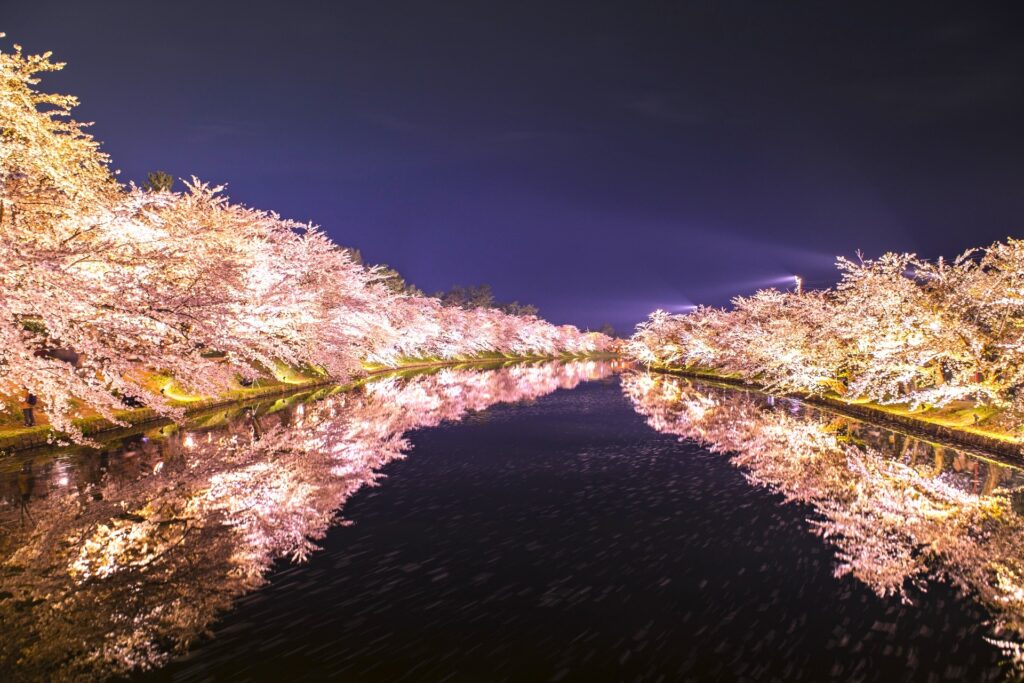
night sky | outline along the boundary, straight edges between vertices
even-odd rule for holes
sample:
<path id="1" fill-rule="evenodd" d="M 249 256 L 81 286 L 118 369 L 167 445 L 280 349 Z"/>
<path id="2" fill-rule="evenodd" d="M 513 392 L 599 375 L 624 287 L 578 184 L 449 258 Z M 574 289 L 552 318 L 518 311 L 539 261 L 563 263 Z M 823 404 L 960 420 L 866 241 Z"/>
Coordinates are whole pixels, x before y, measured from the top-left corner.
<path id="1" fill-rule="evenodd" d="M 830 284 L 834 255 L 906 250 L 932 257 L 1020 234 L 1024 218 L 1024 12 L 1020 3 L 718 2 L 494 2 L 58 2 L 2 0 L 0 30 L 30 51 L 52 50 L 69 67 L 44 81 L 43 89 L 73 93 L 83 100 L 77 118 L 91 121 L 124 180 L 141 181 L 154 168 L 227 185 L 232 199 L 322 225 L 339 243 L 360 248 L 369 262 L 387 262 L 428 292 L 460 284 L 490 283 L 499 299 L 534 303 L 552 321 L 594 326 L 608 320 L 624 332 L 656 306 L 676 310 L 690 303 L 719 303 L 798 273 L 811 283 Z"/>

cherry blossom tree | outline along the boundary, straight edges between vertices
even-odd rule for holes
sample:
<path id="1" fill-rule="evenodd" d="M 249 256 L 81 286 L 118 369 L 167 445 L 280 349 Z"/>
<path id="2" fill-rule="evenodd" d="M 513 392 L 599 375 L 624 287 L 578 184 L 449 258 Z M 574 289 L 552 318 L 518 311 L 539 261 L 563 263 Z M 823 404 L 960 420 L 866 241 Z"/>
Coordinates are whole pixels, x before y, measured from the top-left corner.
<path id="1" fill-rule="evenodd" d="M 886 254 L 877 259 L 838 259 L 839 283 L 833 290 L 788 292 L 771 289 L 733 299 L 730 309 L 699 308 L 684 316 L 655 311 L 623 347 L 628 356 L 648 365 L 712 371 L 744 379 L 780 392 L 839 395 L 848 399 L 938 408 L 959 401 L 1009 410 L 1009 424 L 1019 426 L 1024 413 L 1024 359 L 1022 355 L 1024 248 L 1017 240 L 966 252 L 953 260 L 926 261 L 911 254 Z"/>
<path id="2" fill-rule="evenodd" d="M 46 55 L 26 56 L 18 46 L 0 54 L 0 348 L 0 399 L 9 403 L 32 391 L 55 429 L 82 441 L 73 419 L 89 408 L 113 423 L 128 399 L 178 419 L 181 411 L 152 379 L 163 376 L 194 394 L 215 395 L 233 387 L 239 378 L 272 377 L 282 364 L 341 381 L 361 371 L 364 361 L 391 367 L 409 359 L 464 359 L 482 354 L 533 355 L 587 354 L 610 349 L 608 337 L 490 308 L 447 307 L 409 287 L 394 287 L 394 270 L 364 266 L 315 227 L 228 201 L 220 188 L 192 178 L 179 193 L 164 182 L 144 189 L 119 185 L 100 146 L 71 115 L 76 99 L 38 91 L 39 76 L 63 67 Z"/>

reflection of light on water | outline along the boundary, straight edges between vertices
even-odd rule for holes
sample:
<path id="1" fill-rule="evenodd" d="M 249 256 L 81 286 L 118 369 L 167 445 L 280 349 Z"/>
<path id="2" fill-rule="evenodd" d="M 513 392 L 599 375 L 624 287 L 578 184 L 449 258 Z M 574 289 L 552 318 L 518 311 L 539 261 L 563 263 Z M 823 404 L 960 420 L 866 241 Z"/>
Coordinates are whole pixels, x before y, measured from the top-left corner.
<path id="1" fill-rule="evenodd" d="M 948 449 L 833 414 L 820 413 L 792 400 L 779 401 L 781 410 L 773 409 L 776 400 L 745 391 L 717 388 L 666 376 L 646 374 L 626 375 L 622 382 L 624 393 L 655 430 L 700 442 L 714 452 L 728 454 L 734 464 L 743 468 L 749 480 L 782 493 L 789 500 L 811 505 L 817 514 L 807 522 L 836 548 L 836 576 L 853 575 L 881 595 L 898 594 L 906 599 L 910 591 L 926 588 L 928 579 L 949 580 L 994 612 L 993 641 L 1024 670 L 1020 641 L 1024 640 L 1024 543 L 1024 521 L 1013 508 L 1012 498 L 1024 483 L 1024 475 L 1010 467 L 973 459 L 961 452 L 947 459 Z"/>
<path id="2" fill-rule="evenodd" d="M 264 432 L 257 442 L 246 436 L 250 418 L 238 415 L 219 431 L 187 432 L 168 427 L 145 448 L 137 450 L 139 476 L 100 477 L 91 483 L 95 496 L 82 496 L 76 508 L 63 507 L 58 496 L 41 498 L 32 512 L 39 520 L 32 534 L 20 538 L 19 561 L 27 570 L 17 574 L 0 573 L 0 590 L 19 596 L 48 595 L 46 603 L 23 610 L 4 623 L 4 638 L 33 665 L 61 679 L 111 678 L 140 666 L 157 666 L 170 656 L 163 648 L 191 640 L 237 597 L 261 584 L 264 572 L 279 558 L 302 559 L 317 549 L 315 543 L 337 519 L 336 513 L 353 493 L 378 481 L 378 469 L 407 452 L 406 432 L 459 419 L 498 403 L 534 399 L 610 373 L 609 363 L 571 362 L 483 371 L 454 370 L 402 379 L 385 376 L 350 394 L 339 394 L 260 417 Z M 60 619 L 36 619 L 51 604 L 61 604 Z M 54 644 L 54 648 L 30 648 L 40 637 Z M 61 472 L 55 478 L 63 487 L 71 480 Z M 50 658 L 59 647 L 60 661 Z"/>

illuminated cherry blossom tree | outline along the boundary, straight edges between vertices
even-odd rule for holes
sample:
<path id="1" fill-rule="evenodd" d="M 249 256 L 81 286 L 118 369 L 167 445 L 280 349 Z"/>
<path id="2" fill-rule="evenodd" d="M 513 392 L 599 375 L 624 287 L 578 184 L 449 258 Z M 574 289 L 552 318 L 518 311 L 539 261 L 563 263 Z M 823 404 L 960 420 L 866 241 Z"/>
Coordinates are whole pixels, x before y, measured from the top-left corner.
<path id="1" fill-rule="evenodd" d="M 76 99 L 37 91 L 40 75 L 62 68 L 49 55 L 25 56 L 17 45 L 12 52 L 0 52 L 0 345 L 0 399 L 15 400 L 31 390 L 56 429 L 82 440 L 72 420 L 86 406 L 114 423 L 127 397 L 175 418 L 181 413 L 151 379 L 163 375 L 194 394 L 217 395 L 241 378 L 272 376 L 281 364 L 342 380 L 360 371 L 365 361 L 392 367 L 408 359 L 457 359 L 489 354 L 557 356 L 607 350 L 612 342 L 606 336 L 548 323 L 532 315 L 512 315 L 493 308 L 450 308 L 409 288 L 393 287 L 394 271 L 364 266 L 315 227 L 227 201 L 221 189 L 192 178 L 181 193 L 169 191 L 165 184 L 147 190 L 119 185 L 98 145 L 71 116 Z"/>
<path id="2" fill-rule="evenodd" d="M 685 316 L 656 311 L 623 346 L 626 354 L 647 365 L 712 371 L 737 377 L 780 392 L 839 395 L 849 399 L 937 407 L 960 401 L 1010 410 L 1010 425 L 1020 425 L 1024 412 L 1024 248 L 1017 239 L 966 252 L 952 261 L 925 261 L 912 254 L 886 254 L 877 259 L 839 259 L 840 282 L 832 290 L 787 292 L 773 289 L 734 299 L 729 309 L 699 308 Z"/>

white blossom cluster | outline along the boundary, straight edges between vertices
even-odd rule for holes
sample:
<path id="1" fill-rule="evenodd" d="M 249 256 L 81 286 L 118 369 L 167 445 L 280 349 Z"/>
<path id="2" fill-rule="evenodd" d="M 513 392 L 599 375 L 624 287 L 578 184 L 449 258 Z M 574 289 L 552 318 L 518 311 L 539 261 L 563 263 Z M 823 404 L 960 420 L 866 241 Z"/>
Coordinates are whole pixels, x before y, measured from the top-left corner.
<path id="1" fill-rule="evenodd" d="M 855 400 L 939 407 L 958 401 L 1010 410 L 1010 415 L 1024 415 L 1024 263 L 1024 241 L 1012 240 L 962 254 L 953 262 L 926 262 L 911 254 L 887 254 L 876 260 L 838 260 L 841 279 L 836 289 L 820 291 L 761 290 L 752 296 L 734 298 L 730 310 L 702 307 L 682 316 L 656 310 L 625 345 L 628 355 L 646 364 L 711 370 L 731 375 L 780 391 L 813 394 L 833 393 Z"/>
<path id="2" fill-rule="evenodd" d="M 63 68 L 48 55 L 26 56 L 18 46 L 11 52 L 0 52 L 0 402 L 16 400 L 31 392 L 55 428 L 81 438 L 72 420 L 83 405 L 114 421 L 127 396 L 172 417 L 177 414 L 161 388 L 146 380 L 156 373 L 171 378 L 191 394 L 216 395 L 237 380 L 270 375 L 282 364 L 344 379 L 366 362 L 394 366 L 404 358 L 456 359 L 484 353 L 531 355 L 583 354 L 606 349 L 611 340 L 605 336 L 489 308 L 470 310 L 442 306 L 438 300 L 391 287 L 385 270 L 363 266 L 316 228 L 227 201 L 219 188 L 191 179 L 183 193 L 120 186 L 97 142 L 71 116 L 76 98 L 37 91 L 39 75 Z"/>

